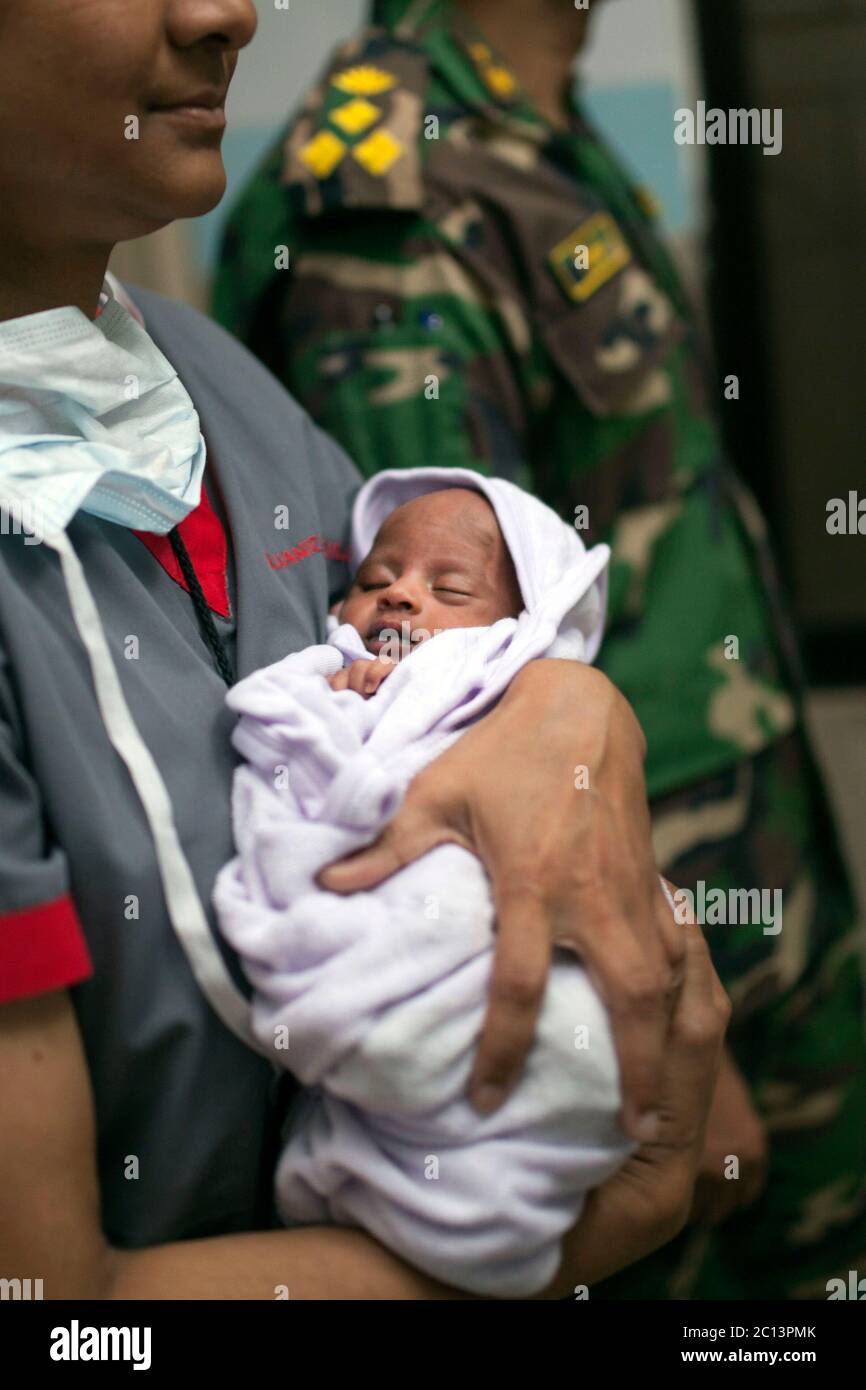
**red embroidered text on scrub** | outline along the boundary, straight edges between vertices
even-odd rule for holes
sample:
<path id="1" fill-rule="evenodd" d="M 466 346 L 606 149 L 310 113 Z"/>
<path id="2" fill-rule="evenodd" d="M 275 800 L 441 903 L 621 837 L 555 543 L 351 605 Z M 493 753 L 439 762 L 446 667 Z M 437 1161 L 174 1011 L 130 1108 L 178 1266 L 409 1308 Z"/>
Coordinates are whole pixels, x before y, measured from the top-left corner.
<path id="1" fill-rule="evenodd" d="M 318 535 L 312 535 L 299 542 L 295 547 L 276 553 L 265 552 L 269 566 L 274 570 L 279 570 L 287 566 L 298 563 L 312 554 L 320 553 L 325 555 L 326 559 L 347 563 L 349 557 L 348 550 L 338 542 Z"/>

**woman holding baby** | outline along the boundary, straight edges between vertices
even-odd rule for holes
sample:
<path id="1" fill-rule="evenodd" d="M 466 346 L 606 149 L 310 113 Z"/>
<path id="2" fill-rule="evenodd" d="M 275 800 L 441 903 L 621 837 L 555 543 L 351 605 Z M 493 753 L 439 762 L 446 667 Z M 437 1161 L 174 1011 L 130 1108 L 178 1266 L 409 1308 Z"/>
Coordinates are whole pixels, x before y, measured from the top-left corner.
<path id="1" fill-rule="evenodd" d="M 247 1045 L 238 964 L 215 942 L 205 910 L 217 869 L 231 854 L 228 682 L 323 637 L 328 606 L 348 585 L 340 555 L 357 478 L 353 465 L 240 346 L 192 311 L 137 291 L 132 303 L 104 277 L 112 245 L 213 208 L 224 192 L 222 104 L 239 54 L 256 30 L 252 0 L 147 0 L 122 10 L 111 0 L 0 0 L 0 246 L 0 568 L 0 1111 L 15 1118 L 0 1142 L 0 1274 L 41 1273 L 47 1298 L 269 1298 L 284 1284 L 295 1298 L 435 1298 L 461 1295 L 416 1271 L 358 1229 L 279 1229 L 270 1201 L 273 1165 L 286 1098 L 265 1060 Z M 474 850 L 490 873 L 500 929 L 491 1000 L 473 1077 L 473 1101 L 488 1113 L 518 1084 L 555 942 L 572 944 L 587 960 L 610 1008 L 623 1077 L 625 1129 L 642 1147 L 592 1198 L 567 1240 L 551 1297 L 599 1280 L 670 1239 L 687 1215 L 728 1008 L 698 929 L 674 925 L 654 872 L 642 771 L 643 739 L 632 712 L 607 680 L 589 667 L 548 659 L 522 671 L 498 706 L 421 775 L 362 873 L 343 863 L 324 876 L 333 891 L 372 885 L 446 840 Z M 302 561 L 274 572 L 266 560 L 286 507 L 293 538 L 316 537 Z M 594 798 L 574 797 L 572 767 L 587 766 Z M 15 526 L 25 510 L 40 526 Z"/>

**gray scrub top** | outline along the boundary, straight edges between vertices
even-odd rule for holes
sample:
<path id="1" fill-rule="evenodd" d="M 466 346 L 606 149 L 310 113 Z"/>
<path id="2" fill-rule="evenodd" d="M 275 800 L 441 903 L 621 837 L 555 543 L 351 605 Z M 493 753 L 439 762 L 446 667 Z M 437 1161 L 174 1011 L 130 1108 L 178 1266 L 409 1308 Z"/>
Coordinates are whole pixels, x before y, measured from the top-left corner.
<path id="1" fill-rule="evenodd" d="M 271 1065 L 228 1032 L 201 994 L 168 918 L 151 837 L 125 766 L 112 749 L 96 704 L 88 659 L 74 627 L 56 553 L 6 533 L 0 537 L 0 974 L 55 939 L 59 960 L 58 912 L 77 913 L 94 968 L 91 976 L 71 988 L 95 1095 L 104 1232 L 121 1249 L 272 1225 L 271 1180 L 285 1089 L 276 1085 Z M 327 608 L 349 577 L 338 550 L 348 542 L 350 502 L 361 481 L 350 461 L 250 354 L 218 326 L 189 308 L 134 288 L 148 331 L 178 371 L 199 413 L 208 453 L 205 487 L 229 534 L 229 620 L 214 616 L 240 677 L 324 637 Z M 80 513 L 68 529 L 93 594 L 130 710 L 170 792 L 180 838 L 214 930 L 211 890 L 219 867 L 232 856 L 230 789 L 234 761 L 224 687 L 188 596 L 133 532 Z M 233 976 L 250 993 L 228 948 L 219 943 Z M 42 989 L 64 983 L 60 967 L 45 974 Z"/>

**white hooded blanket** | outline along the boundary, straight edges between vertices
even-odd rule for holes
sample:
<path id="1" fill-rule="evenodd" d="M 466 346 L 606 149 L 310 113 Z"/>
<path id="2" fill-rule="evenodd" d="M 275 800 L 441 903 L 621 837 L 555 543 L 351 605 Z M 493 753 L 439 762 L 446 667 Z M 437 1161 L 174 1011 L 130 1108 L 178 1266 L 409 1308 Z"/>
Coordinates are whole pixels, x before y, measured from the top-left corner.
<path id="1" fill-rule="evenodd" d="M 454 468 L 383 472 L 362 487 L 353 515 L 352 561 L 358 567 L 384 518 L 399 504 L 438 487 L 477 487 L 492 503 L 515 566 L 526 611 L 488 627 L 446 631 L 420 645 L 390 673 L 372 699 L 330 689 L 325 678 L 366 651 L 354 628 L 337 626 L 328 645 L 311 647 L 243 680 L 227 698 L 240 717 L 233 740 L 246 761 L 236 772 L 233 809 L 237 855 L 216 880 L 215 901 L 222 930 L 239 954 L 254 989 L 253 1030 L 309 1089 L 294 1112 L 276 1178 L 278 1207 L 287 1224 L 333 1222 L 364 1227 L 411 1264 L 446 1282 L 483 1295 L 524 1296 L 540 1290 L 557 1272 L 560 1238 L 577 1220 L 586 1192 L 608 1178 L 631 1149 L 616 1122 L 620 1101 L 617 1063 L 605 1007 L 575 955 L 556 950 L 534 1044 L 521 1080 L 501 1110 L 485 1119 L 470 1104 L 465 1094 L 486 1005 L 496 927 L 488 881 L 479 860 L 458 846 L 440 846 L 371 891 L 343 897 L 318 889 L 314 876 L 324 865 L 372 840 L 396 812 L 412 776 L 493 706 L 523 665 L 544 655 L 590 661 L 600 646 L 608 547 L 585 548 L 575 531 L 541 503 L 509 483 Z"/>

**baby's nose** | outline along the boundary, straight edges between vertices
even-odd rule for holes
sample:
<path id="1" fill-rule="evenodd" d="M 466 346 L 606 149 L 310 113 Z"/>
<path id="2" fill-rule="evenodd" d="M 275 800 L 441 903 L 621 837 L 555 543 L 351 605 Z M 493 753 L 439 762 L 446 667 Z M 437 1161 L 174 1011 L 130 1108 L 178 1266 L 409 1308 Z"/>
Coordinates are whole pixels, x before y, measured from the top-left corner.
<path id="1" fill-rule="evenodd" d="M 420 600 L 412 587 L 396 581 L 386 589 L 380 592 L 378 599 L 379 610 L 383 612 L 393 610 L 416 612 L 420 610 Z"/>

